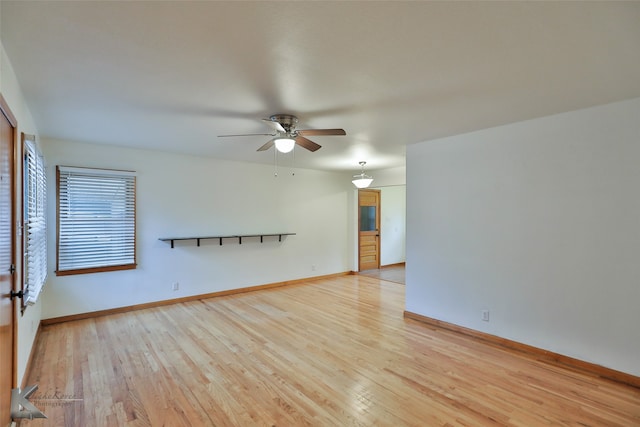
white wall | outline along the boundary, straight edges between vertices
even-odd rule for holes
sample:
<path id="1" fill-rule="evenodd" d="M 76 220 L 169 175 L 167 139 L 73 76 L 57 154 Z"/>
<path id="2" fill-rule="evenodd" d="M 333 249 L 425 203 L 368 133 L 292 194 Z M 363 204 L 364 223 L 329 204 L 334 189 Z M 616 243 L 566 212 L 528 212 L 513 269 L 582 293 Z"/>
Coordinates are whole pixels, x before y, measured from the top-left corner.
<path id="1" fill-rule="evenodd" d="M 273 166 L 232 162 L 152 151 L 51 140 L 43 142 L 49 183 L 49 203 L 50 278 L 44 293 L 43 319 L 225 290 L 349 271 L 350 257 L 349 218 L 351 183 L 344 180 L 343 174 L 296 169 L 294 177 L 281 167 L 278 178 L 273 177 Z M 133 170 L 137 171 L 137 244 L 138 268 L 134 270 L 57 277 L 53 272 L 55 268 L 55 165 L 95 167 Z M 282 243 L 269 239 L 260 245 L 259 240 L 225 241 L 221 247 L 217 241 L 203 241 L 198 248 L 195 242 L 176 243 L 176 249 L 158 239 L 162 237 L 266 233 L 292 232 L 298 235 L 284 238 Z M 171 290 L 172 282 L 180 282 L 179 292 Z"/>
<path id="2" fill-rule="evenodd" d="M 3 47 L 0 43 L 0 90 L 18 123 L 18 135 L 22 132 L 33 135 L 38 135 L 30 112 L 26 104 L 16 77 L 9 59 Z M 17 340 L 17 372 L 18 386 L 22 383 L 27 363 L 41 317 L 41 302 L 37 302 L 34 306 L 30 306 L 22 315 L 18 307 Z M 16 202 L 14 213 L 16 220 L 22 217 L 22 210 L 20 204 L 22 187 L 20 178 L 22 171 L 22 163 L 17 160 L 15 173 L 16 181 Z M 22 279 L 22 255 L 19 247 L 16 247 L 15 259 L 17 268 L 16 287 L 21 288 Z M 17 150 L 21 153 L 20 146 L 21 142 L 18 142 Z M 18 299 L 15 306 L 19 306 Z"/>
<path id="3" fill-rule="evenodd" d="M 381 192 L 381 253 L 380 258 L 381 262 L 381 266 L 396 264 L 405 262 L 406 228 L 406 185 L 398 185 L 380 188 Z"/>
<path id="4" fill-rule="evenodd" d="M 374 178 L 371 187 L 374 188 L 380 188 L 390 186 L 397 186 L 406 184 L 406 167 L 402 166 L 403 167 L 398 167 L 385 169 L 381 169 L 372 171 L 366 171 L 366 173 Z"/>
<path id="5" fill-rule="evenodd" d="M 386 169 L 367 172 L 375 178 L 371 188 L 381 189 L 381 266 L 390 265 L 405 262 L 406 230 L 406 166 Z"/>
<path id="6" fill-rule="evenodd" d="M 640 261 L 640 98 L 572 112 L 409 146 L 407 152 L 407 270 L 406 309 L 412 312 L 482 331 L 639 376 L 640 325 Z M 481 310 L 490 310 L 490 322 L 481 322 Z"/>
<path id="7" fill-rule="evenodd" d="M 381 190 L 381 266 L 395 264 L 405 262 L 406 230 L 406 167 L 391 168 L 367 172 L 375 178 L 371 188 L 373 188 Z"/>

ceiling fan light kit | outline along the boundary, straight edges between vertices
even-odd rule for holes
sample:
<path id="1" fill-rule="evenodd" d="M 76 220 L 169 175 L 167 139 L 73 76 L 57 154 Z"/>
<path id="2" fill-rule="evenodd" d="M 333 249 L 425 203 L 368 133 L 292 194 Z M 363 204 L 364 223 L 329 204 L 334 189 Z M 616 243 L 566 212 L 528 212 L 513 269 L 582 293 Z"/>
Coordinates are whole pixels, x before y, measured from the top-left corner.
<path id="1" fill-rule="evenodd" d="M 358 162 L 361 166 L 361 173 L 357 175 L 354 175 L 353 178 L 352 182 L 356 187 L 360 189 L 369 187 L 373 180 L 374 179 L 370 176 L 366 175 L 364 171 L 364 167 L 366 163 L 365 161 Z"/>
<path id="2" fill-rule="evenodd" d="M 274 141 L 276 149 L 280 152 L 283 153 L 287 153 L 291 152 L 294 148 L 296 140 L 289 138 L 276 138 Z"/>

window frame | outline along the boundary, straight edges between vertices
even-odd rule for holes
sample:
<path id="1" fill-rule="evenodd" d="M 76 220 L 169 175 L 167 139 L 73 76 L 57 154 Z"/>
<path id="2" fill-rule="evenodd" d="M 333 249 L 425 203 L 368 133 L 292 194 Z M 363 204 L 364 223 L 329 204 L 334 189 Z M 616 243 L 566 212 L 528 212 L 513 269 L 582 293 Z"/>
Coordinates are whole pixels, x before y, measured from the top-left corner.
<path id="1" fill-rule="evenodd" d="M 22 211 L 22 250 L 23 254 L 22 273 L 22 289 L 24 297 L 22 299 L 22 312 L 26 307 L 36 303 L 48 277 L 47 218 L 47 195 L 46 162 L 34 135 L 22 134 Z M 35 229 L 35 233 L 31 233 L 31 229 Z M 32 267 L 35 271 L 30 274 Z"/>
<path id="2" fill-rule="evenodd" d="M 56 249 L 56 266 L 55 275 L 62 276 L 137 269 L 137 211 L 136 207 L 137 199 L 137 186 L 136 173 L 132 171 L 82 167 L 73 167 L 58 165 L 56 168 L 56 189 L 57 193 L 56 208 L 56 224 L 57 228 Z M 119 264 L 97 265 L 88 267 L 74 268 L 66 268 L 61 270 L 61 221 L 64 217 L 64 213 L 61 207 L 61 174 L 65 174 L 69 173 L 87 177 L 89 176 L 94 178 L 102 176 L 111 180 L 121 178 L 124 180 L 131 179 L 131 194 L 125 193 L 125 199 L 128 195 L 133 197 L 132 207 L 133 223 L 130 239 L 133 251 L 131 257 L 131 261 Z M 95 190 L 102 188 L 98 184 L 95 188 Z M 128 201 L 122 202 L 126 205 Z M 96 244 L 96 248 L 101 245 Z"/>

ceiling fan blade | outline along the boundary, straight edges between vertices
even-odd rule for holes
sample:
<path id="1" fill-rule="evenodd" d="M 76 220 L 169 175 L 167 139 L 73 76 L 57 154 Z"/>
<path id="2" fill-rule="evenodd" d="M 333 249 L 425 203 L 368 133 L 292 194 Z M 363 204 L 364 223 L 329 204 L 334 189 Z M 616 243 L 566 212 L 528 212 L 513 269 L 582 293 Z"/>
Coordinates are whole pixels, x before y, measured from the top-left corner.
<path id="1" fill-rule="evenodd" d="M 278 122 L 273 120 L 267 119 L 263 119 L 261 120 L 270 126 L 275 130 L 279 132 L 286 132 L 285 128 Z"/>
<path id="2" fill-rule="evenodd" d="M 257 151 L 263 151 L 267 150 L 273 146 L 274 144 L 274 139 L 272 139 L 259 148 Z"/>
<path id="3" fill-rule="evenodd" d="M 327 136 L 338 135 L 343 136 L 347 133 L 342 129 L 308 129 L 306 130 L 298 130 L 297 133 L 298 135 L 309 136 Z"/>
<path id="4" fill-rule="evenodd" d="M 322 147 L 318 144 L 302 136 L 297 136 L 295 139 L 296 143 L 302 147 L 310 151 L 314 152 L 321 148 Z"/>
<path id="5" fill-rule="evenodd" d="M 252 136 L 276 136 L 273 134 L 230 134 L 228 135 L 218 135 L 218 137 L 233 137 Z"/>

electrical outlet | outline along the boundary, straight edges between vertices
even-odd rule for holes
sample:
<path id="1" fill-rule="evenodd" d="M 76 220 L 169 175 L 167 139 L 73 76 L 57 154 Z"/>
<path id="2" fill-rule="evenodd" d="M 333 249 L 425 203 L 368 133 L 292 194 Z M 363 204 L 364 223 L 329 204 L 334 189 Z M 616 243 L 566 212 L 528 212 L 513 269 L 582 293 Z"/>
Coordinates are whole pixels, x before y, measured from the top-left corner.
<path id="1" fill-rule="evenodd" d="M 312 271 L 316 271 L 316 265 L 311 265 L 311 269 Z"/>
<path id="2" fill-rule="evenodd" d="M 488 322 L 489 320 L 489 310 L 482 310 L 482 320 Z"/>
<path id="3" fill-rule="evenodd" d="M 174 282 L 172 286 L 172 290 L 175 291 L 179 290 L 179 282 Z"/>

